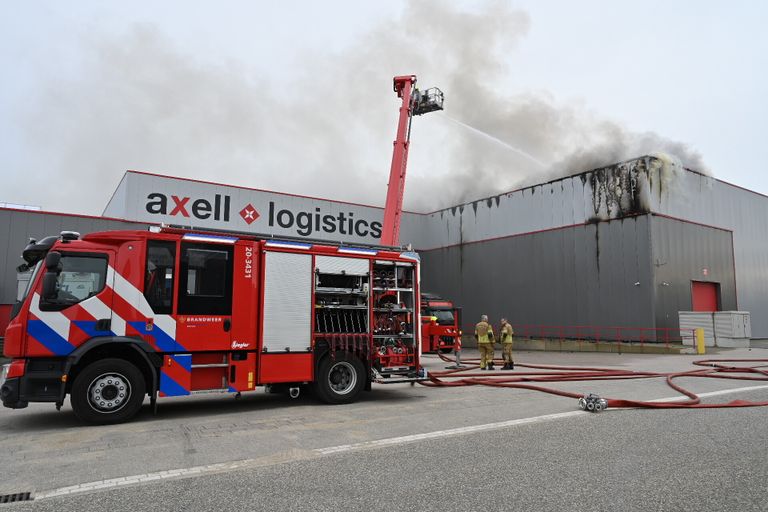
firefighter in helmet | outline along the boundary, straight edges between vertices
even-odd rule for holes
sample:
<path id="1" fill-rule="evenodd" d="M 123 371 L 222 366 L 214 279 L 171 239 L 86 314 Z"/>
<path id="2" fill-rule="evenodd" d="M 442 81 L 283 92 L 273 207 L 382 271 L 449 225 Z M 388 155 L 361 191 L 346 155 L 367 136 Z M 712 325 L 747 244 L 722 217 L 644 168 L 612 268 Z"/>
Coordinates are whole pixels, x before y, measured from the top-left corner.
<path id="1" fill-rule="evenodd" d="M 500 339 L 503 349 L 503 355 L 504 365 L 501 370 L 514 370 L 514 363 L 512 355 L 513 341 L 514 330 L 505 317 L 501 319 Z"/>
<path id="2" fill-rule="evenodd" d="M 494 336 L 492 326 L 488 323 L 488 319 L 487 315 L 482 315 L 480 322 L 476 324 L 474 336 L 477 342 L 480 353 L 480 370 L 493 370 L 494 346 Z"/>

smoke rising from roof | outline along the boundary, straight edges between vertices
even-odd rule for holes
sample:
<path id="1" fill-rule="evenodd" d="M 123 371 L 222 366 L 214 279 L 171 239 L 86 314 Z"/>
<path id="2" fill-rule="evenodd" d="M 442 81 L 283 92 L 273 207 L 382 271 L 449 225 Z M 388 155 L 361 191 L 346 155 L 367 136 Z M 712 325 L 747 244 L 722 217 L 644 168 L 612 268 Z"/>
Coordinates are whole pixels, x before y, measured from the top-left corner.
<path id="1" fill-rule="evenodd" d="M 334 55 L 311 49 L 299 58 L 290 82 L 279 82 L 240 63 L 204 64 L 173 46 L 154 25 L 136 25 L 129 34 L 89 40 L 89 59 L 79 80 L 51 83 L 45 94 L 31 102 L 22 119 L 28 143 L 27 159 L 15 169 L 4 199 L 41 204 L 47 209 L 99 214 L 125 169 L 135 169 L 267 189 L 380 205 L 384 204 L 398 104 L 390 85 L 393 76 L 415 72 L 422 86 L 438 85 L 445 93 L 447 115 L 542 160 L 544 167 L 437 114 L 414 119 L 405 207 L 417 211 L 428 211 L 658 151 L 674 154 L 686 166 L 705 171 L 701 156 L 682 143 L 670 141 L 654 133 L 635 133 L 576 104 L 559 102 L 546 92 L 508 95 L 496 85 L 507 82 L 516 45 L 525 37 L 531 22 L 527 14 L 500 2 L 488 2 L 481 10 L 463 11 L 436 0 L 413 1 L 407 5 L 400 19 L 384 21 L 346 51 Z M 25 176 L 31 173 L 54 186 L 31 191 Z M 253 44 L 270 44 L 255 35 Z"/>

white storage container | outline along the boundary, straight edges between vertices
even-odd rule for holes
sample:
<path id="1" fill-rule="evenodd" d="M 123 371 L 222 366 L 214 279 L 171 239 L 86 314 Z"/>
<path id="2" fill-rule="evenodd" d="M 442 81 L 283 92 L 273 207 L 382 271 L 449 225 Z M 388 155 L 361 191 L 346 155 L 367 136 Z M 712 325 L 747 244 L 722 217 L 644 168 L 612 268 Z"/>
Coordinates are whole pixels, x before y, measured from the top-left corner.
<path id="1" fill-rule="evenodd" d="M 720 311 L 714 313 L 714 320 L 716 343 L 718 347 L 749 347 L 751 335 L 751 321 L 749 312 L 737 311 Z"/>
<path id="2" fill-rule="evenodd" d="M 681 336 L 684 345 L 688 345 L 695 346 L 695 339 L 694 330 L 698 328 L 704 329 L 705 346 L 715 346 L 715 335 L 713 313 L 707 312 L 678 311 Z"/>

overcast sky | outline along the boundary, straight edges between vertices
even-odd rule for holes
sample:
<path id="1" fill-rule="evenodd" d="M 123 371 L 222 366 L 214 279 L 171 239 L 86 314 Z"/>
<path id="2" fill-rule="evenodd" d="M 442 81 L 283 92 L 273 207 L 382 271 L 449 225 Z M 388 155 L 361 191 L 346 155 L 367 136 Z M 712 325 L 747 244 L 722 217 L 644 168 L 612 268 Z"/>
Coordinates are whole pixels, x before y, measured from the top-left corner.
<path id="1" fill-rule="evenodd" d="M 92 1 L 4 2 L 0 5 L 0 201 L 36 205 L 48 210 L 99 215 L 126 168 L 371 204 L 384 203 L 398 103 L 390 84 L 394 74 L 417 74 L 421 86 L 439 85 L 446 94 L 446 111 L 415 119 L 405 203 L 410 210 L 427 211 L 653 151 L 672 153 L 686 165 L 768 195 L 765 130 L 768 57 L 767 7 L 754 1 L 579 1 L 347 1 L 287 2 Z M 495 141 L 459 124 L 463 122 L 504 142 Z"/>

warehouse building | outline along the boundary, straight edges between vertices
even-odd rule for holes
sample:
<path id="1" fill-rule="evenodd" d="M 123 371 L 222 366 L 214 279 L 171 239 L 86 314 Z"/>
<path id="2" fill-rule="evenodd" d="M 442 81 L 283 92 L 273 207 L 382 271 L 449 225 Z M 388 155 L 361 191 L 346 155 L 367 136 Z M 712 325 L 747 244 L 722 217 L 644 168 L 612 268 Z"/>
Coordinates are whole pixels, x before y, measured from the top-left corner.
<path id="1" fill-rule="evenodd" d="M 648 156 L 430 213 L 404 213 L 400 241 L 413 246 L 422 256 L 422 289 L 450 297 L 463 308 L 463 326 L 467 330 L 483 312 L 495 320 L 506 315 L 513 324 L 549 335 L 656 340 L 667 336 L 678 337 L 678 310 L 750 310 L 754 338 L 768 336 L 768 197 L 680 167 L 664 156 Z M 38 238 L 65 230 L 87 231 L 142 228 L 158 223 L 342 242 L 376 244 L 381 234 L 382 208 L 130 171 L 126 173 L 100 218 L 0 207 L 0 329 L 4 325 L 20 284 L 15 268 L 20 262 L 18 255 L 30 236 Z"/>
<path id="2" fill-rule="evenodd" d="M 537 332 L 607 338 L 649 339 L 667 336 L 678 337 L 678 310 L 751 310 L 754 337 L 768 337 L 768 254 L 768 229 L 762 219 L 768 218 L 768 198 L 678 166 L 660 157 L 645 157 L 429 214 L 424 221 L 429 227 L 421 232 L 428 240 L 422 249 L 423 283 L 439 293 L 460 298 L 467 317 L 474 319 L 484 312 L 495 318 L 506 315 L 515 326 L 529 325 Z"/>

